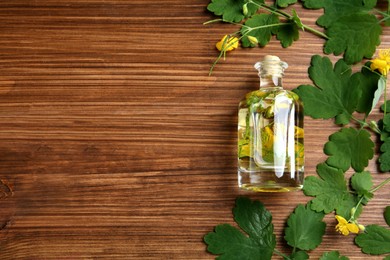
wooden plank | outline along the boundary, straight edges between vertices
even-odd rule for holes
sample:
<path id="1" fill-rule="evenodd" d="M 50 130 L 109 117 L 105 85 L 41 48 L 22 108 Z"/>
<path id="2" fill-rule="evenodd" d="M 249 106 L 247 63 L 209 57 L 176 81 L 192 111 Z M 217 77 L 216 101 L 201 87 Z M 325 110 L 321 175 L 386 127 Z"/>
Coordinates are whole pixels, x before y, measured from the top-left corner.
<path id="1" fill-rule="evenodd" d="M 15 0 L 0 2 L 0 259 L 212 259 L 201 239 L 219 223 L 233 223 L 231 211 L 236 197 L 242 194 L 261 200 L 273 215 L 279 250 L 289 253 L 282 239 L 285 221 L 297 203 L 304 203 L 309 199 L 299 192 L 288 194 L 254 194 L 238 190 L 236 176 L 236 122 L 237 104 L 246 92 L 258 88 L 258 77 L 252 66 L 266 54 L 278 55 L 290 65 L 284 80 L 285 87 L 291 89 L 301 84 L 309 84 L 307 70 L 312 54 L 322 54 L 323 40 L 308 33 L 301 33 L 301 39 L 288 49 L 283 49 L 274 38 L 266 48 L 240 49 L 228 54 L 227 60 L 219 62 L 212 75 L 208 76 L 210 66 L 218 54 L 213 45 L 224 35 L 238 29 L 233 26 L 201 23 L 214 18 L 206 9 L 208 1 L 194 0 L 187 1 L 167 0 L 160 2 L 145 0 L 120 1 L 110 0 L 36 0 Z M 329 122 L 306 118 L 306 175 L 314 174 L 316 165 L 325 159 L 322 148 L 328 137 L 337 128 Z M 327 233 L 321 246 L 310 254 L 314 260 L 325 251 L 337 250 L 353 259 L 381 259 L 363 254 L 353 245 L 353 237 L 342 237 L 334 231 L 335 220 L 327 215 Z M 390 200 L 388 188 L 379 191 L 371 203 L 370 210 L 362 215 L 361 222 L 385 224 L 381 213 Z M 295 6 L 305 24 L 314 25 L 320 11 L 307 11 Z M 390 48 L 389 30 L 385 28 L 381 48 Z M 373 161 L 368 168 L 376 174 L 378 168 Z M 377 184 L 387 176 L 377 174 L 374 179 Z M 377 112 L 373 119 L 380 119 Z"/>

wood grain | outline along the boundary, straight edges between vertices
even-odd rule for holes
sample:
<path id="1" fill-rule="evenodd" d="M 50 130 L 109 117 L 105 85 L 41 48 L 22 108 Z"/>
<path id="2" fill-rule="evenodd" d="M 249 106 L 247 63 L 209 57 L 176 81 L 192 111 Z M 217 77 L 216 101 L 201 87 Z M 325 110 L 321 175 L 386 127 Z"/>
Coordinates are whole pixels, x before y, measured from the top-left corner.
<path id="1" fill-rule="evenodd" d="M 0 259 L 212 259 L 201 239 L 219 223 L 233 223 L 231 210 L 238 195 L 245 195 L 262 201 L 273 215 L 279 250 L 289 253 L 282 238 L 286 218 L 298 203 L 304 203 L 309 199 L 300 192 L 288 194 L 257 194 L 240 191 L 237 187 L 235 158 L 237 105 L 245 93 L 258 87 L 258 79 L 252 65 L 266 54 L 277 55 L 290 64 L 283 84 L 289 89 L 308 83 L 307 70 L 312 54 L 322 54 L 323 40 L 308 33 L 301 33 L 300 40 L 288 49 L 283 49 L 274 38 L 266 48 L 240 49 L 228 54 L 228 59 L 219 63 L 210 77 L 208 71 L 217 54 L 214 45 L 223 35 L 237 30 L 235 26 L 202 23 L 214 18 L 206 9 L 209 0 L 177 1 L 125 0 L 13 0 L 0 2 Z M 331 122 L 306 118 L 306 175 L 314 174 L 316 165 L 325 159 L 322 148 L 329 135 L 337 129 Z M 382 259 L 362 254 L 353 244 L 353 237 L 342 237 L 334 231 L 335 219 L 327 215 L 327 233 L 321 246 L 310 254 L 316 260 L 324 251 L 337 250 L 353 259 Z M 382 215 L 383 208 L 389 204 L 389 188 L 379 190 L 360 222 L 385 225 Z M 305 24 L 314 25 L 320 11 L 307 11 L 295 6 Z M 375 173 L 375 184 L 385 179 L 389 174 L 377 174 L 377 167 L 374 160 L 368 168 Z M 389 29 L 385 28 L 381 48 L 390 48 Z M 380 118 L 377 112 L 373 119 Z"/>

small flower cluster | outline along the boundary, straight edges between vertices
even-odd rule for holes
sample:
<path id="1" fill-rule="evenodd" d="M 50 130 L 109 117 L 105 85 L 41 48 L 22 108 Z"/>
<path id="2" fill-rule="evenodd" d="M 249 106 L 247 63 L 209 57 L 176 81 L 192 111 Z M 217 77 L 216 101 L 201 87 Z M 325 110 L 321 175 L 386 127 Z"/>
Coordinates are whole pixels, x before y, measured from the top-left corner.
<path id="1" fill-rule="evenodd" d="M 383 50 L 383 49 L 378 51 L 378 57 L 372 60 L 370 66 L 371 70 L 378 70 L 383 76 L 387 76 L 388 73 L 390 69 L 390 49 Z"/>
<path id="2" fill-rule="evenodd" d="M 229 36 L 231 35 L 226 35 L 216 44 L 216 48 L 220 51 L 226 52 L 227 51 L 231 51 L 239 47 L 239 40 L 237 37 Z"/>
<path id="3" fill-rule="evenodd" d="M 335 217 L 338 222 L 338 223 L 336 226 L 336 231 L 345 236 L 349 235 L 350 231 L 352 233 L 359 233 L 359 230 L 364 231 L 365 229 L 366 228 L 362 225 L 357 223 L 357 221 L 348 221 L 343 217 L 339 215 L 336 215 Z"/>

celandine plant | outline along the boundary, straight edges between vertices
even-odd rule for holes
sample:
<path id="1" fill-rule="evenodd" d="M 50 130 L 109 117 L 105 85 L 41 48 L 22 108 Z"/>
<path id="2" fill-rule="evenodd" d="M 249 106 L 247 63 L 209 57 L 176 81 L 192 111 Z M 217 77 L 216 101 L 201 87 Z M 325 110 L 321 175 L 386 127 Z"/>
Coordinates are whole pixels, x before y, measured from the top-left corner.
<path id="1" fill-rule="evenodd" d="M 317 24 L 324 28 L 324 33 L 304 24 L 294 9 L 289 13 L 284 10 L 285 7 L 296 4 L 299 0 L 276 0 L 273 5 L 266 4 L 264 0 L 212 0 L 206 9 L 221 17 L 204 23 L 207 24 L 218 22 L 234 24 L 239 27 L 236 31 L 224 36 L 217 47 L 220 53 L 210 70 L 210 74 L 220 58 L 225 56 L 227 51 L 231 51 L 239 45 L 246 47 L 266 46 L 274 35 L 284 48 L 291 46 L 295 41 L 299 40 L 299 35 L 304 31 L 319 36 L 325 40 L 324 47 L 324 53 L 338 55 L 343 53 L 344 60 L 348 64 L 353 64 L 359 62 L 364 58 L 369 58 L 373 56 L 377 47 L 380 43 L 380 36 L 382 32 L 381 25 L 390 26 L 389 13 L 377 9 L 377 0 L 301 0 L 303 7 L 307 9 L 324 9 L 324 14 L 317 19 Z"/>
<path id="2" fill-rule="evenodd" d="M 219 225 L 204 237 L 208 252 L 219 255 L 218 259 L 271 259 L 274 254 L 279 255 L 286 259 L 309 259 L 309 252 L 319 246 L 326 229 L 326 225 L 323 219 L 326 214 L 334 214 L 338 223 L 334 228 L 343 236 L 355 234 L 355 242 L 363 253 L 383 256 L 383 259 L 390 260 L 390 228 L 374 224 L 360 223 L 359 216 L 377 191 L 390 181 L 390 176 L 377 186 L 373 186 L 373 174 L 365 169 L 374 155 L 375 144 L 371 139 L 374 133 L 379 136 L 380 144 L 379 166 L 382 172 L 390 172 L 390 103 L 387 99 L 386 83 L 390 67 L 390 50 L 379 50 L 376 57 L 362 66 L 360 71 L 352 73 L 351 64 L 355 64 L 374 55 L 376 47 L 380 44 L 381 23 L 387 26 L 389 15 L 374 8 L 378 2 L 374 0 L 308 0 L 302 1 L 305 8 L 324 8 L 324 13 L 316 22 L 325 29 L 324 35 L 302 24 L 294 10 L 290 16 L 280 8 L 296 2 L 296 0 L 278 0 L 271 7 L 260 0 L 212 0 L 207 9 L 222 17 L 221 21 L 240 25 L 242 30 L 226 36 L 217 44 L 220 54 L 210 71 L 226 52 L 237 48 L 240 41 L 243 47 L 264 46 L 274 34 L 281 42 L 283 47 L 288 47 L 299 35 L 299 31 L 304 30 L 317 34 L 325 39 L 324 52 L 345 55 L 333 65 L 328 57 L 313 55 L 308 72 L 314 85 L 302 85 L 293 90 L 301 98 L 305 107 L 305 114 L 314 118 L 333 119 L 340 129 L 329 137 L 329 141 L 324 145 L 324 153 L 329 156 L 326 161 L 317 165 L 317 176 L 309 176 L 305 178 L 303 190 L 305 195 L 314 197 L 307 205 L 298 205 L 288 218 L 284 238 L 291 249 L 291 254 L 286 255 L 276 249 L 276 238 L 273 231 L 272 216 L 261 202 L 242 197 L 237 198 L 233 211 L 234 219 L 242 231 L 228 224 Z M 383 97 L 384 103 L 379 107 L 383 113 L 382 119 L 376 122 L 369 119 L 371 114 Z M 337 251 L 323 253 L 320 260 L 349 259 Z M 390 226 L 390 205 L 384 209 L 385 222 Z M 346 175 L 346 171 L 352 172 L 350 179 Z M 269 13 L 257 13 L 265 10 Z"/>
<path id="3" fill-rule="evenodd" d="M 357 221 L 363 209 L 374 196 L 375 192 L 390 181 L 390 177 L 374 187 L 371 173 L 365 170 L 374 153 L 374 145 L 369 130 L 379 134 L 382 139 L 380 161 L 381 168 L 388 171 L 390 146 L 390 130 L 390 113 L 385 113 L 379 122 L 367 122 L 370 114 L 385 91 L 387 73 L 390 68 L 390 50 L 379 51 L 379 57 L 363 66 L 361 71 L 352 74 L 351 67 L 342 60 L 333 65 L 328 57 L 313 56 L 308 73 L 316 86 L 302 85 L 294 90 L 302 99 L 305 105 L 305 113 L 311 117 L 325 119 L 334 118 L 337 123 L 341 125 L 341 129 L 330 136 L 324 147 L 324 152 L 329 156 L 326 161 L 317 165 L 317 176 L 309 176 L 305 178 L 303 190 L 305 195 L 315 197 L 306 205 L 298 205 L 288 219 L 284 238 L 292 250 L 290 255 L 286 255 L 276 250 L 276 239 L 273 233 L 272 217 L 260 201 L 252 201 L 247 198 L 237 198 L 233 212 L 235 221 L 247 235 L 227 223 L 218 226 L 203 238 L 208 245 L 207 250 L 214 254 L 221 255 L 223 259 L 271 259 L 273 254 L 281 255 L 286 259 L 309 259 L 309 252 L 320 245 L 327 225 L 323 221 L 324 215 L 334 213 L 338 223 L 334 228 L 345 237 L 351 233 L 358 234 L 354 240 L 364 253 L 375 255 L 384 255 L 384 259 L 390 260 L 390 252 L 390 229 L 374 224 L 364 226 Z M 349 259 L 345 256 L 341 256 L 337 250 L 322 254 L 321 260 L 340 259 Z M 383 211 L 386 222 L 390 225 L 390 205 Z M 345 172 L 352 169 L 354 172 L 349 181 Z M 346 126 L 351 122 L 358 122 L 358 128 Z M 381 108 L 386 112 L 386 105 L 387 100 Z M 362 118 L 355 116 L 360 114 Z"/>

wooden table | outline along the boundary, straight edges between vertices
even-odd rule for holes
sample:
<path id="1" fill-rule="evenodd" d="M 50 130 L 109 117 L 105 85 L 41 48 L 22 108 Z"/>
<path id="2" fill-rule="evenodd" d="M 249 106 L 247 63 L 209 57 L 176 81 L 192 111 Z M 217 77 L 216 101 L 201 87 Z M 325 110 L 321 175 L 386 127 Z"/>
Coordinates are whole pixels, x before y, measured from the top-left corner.
<path id="1" fill-rule="evenodd" d="M 301 39 L 285 50 L 274 38 L 266 48 L 240 49 L 228 54 L 227 60 L 220 62 L 210 77 L 207 72 L 218 53 L 213 45 L 225 34 L 235 31 L 238 27 L 218 24 L 205 25 L 201 23 L 216 18 L 206 10 L 208 0 L 166 0 L 162 1 L 140 0 L 3 0 L 0 4 L 0 189 L 0 259 L 214 259 L 207 251 L 202 237 L 220 223 L 234 224 L 231 211 L 237 196 L 242 195 L 261 200 L 273 215 L 278 246 L 281 251 L 288 253 L 282 238 L 286 218 L 298 204 L 310 200 L 300 192 L 285 194 L 256 194 L 238 190 L 236 172 L 236 136 L 237 104 L 245 93 L 258 88 L 258 76 L 252 65 L 266 54 L 278 55 L 290 65 L 284 80 L 284 88 L 291 89 L 301 84 L 310 84 L 307 73 L 311 55 L 322 54 L 323 40 L 308 33 L 301 33 Z M 331 122 L 306 118 L 306 175 L 315 174 L 315 166 L 326 159 L 321 149 L 329 136 L 336 128 Z M 327 232 L 322 245 L 310 254 L 316 260 L 324 251 L 337 250 L 353 259 L 383 259 L 364 255 L 353 243 L 353 236 L 343 237 L 334 231 L 335 219 L 329 214 Z M 360 221 L 385 225 L 381 214 L 390 198 L 388 187 L 379 191 Z M 308 11 L 295 7 L 305 23 L 313 25 L 321 11 Z M 390 30 L 384 27 L 381 48 L 390 48 Z M 375 174 L 375 184 L 385 179 L 388 174 Z M 373 160 L 368 169 L 375 173 L 377 169 Z"/>

